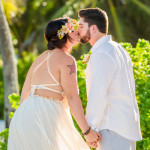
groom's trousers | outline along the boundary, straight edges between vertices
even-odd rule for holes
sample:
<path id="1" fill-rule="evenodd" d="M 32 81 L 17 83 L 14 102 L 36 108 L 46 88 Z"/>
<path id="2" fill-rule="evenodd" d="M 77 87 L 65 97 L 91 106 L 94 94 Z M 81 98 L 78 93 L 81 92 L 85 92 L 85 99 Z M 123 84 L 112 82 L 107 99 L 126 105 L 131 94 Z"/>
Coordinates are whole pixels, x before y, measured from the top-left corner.
<path id="1" fill-rule="evenodd" d="M 105 129 L 98 132 L 101 134 L 102 138 L 100 142 L 99 147 L 95 150 L 136 150 L 136 143 L 135 141 L 131 141 L 121 136 L 115 132 L 112 131 L 107 129 Z"/>

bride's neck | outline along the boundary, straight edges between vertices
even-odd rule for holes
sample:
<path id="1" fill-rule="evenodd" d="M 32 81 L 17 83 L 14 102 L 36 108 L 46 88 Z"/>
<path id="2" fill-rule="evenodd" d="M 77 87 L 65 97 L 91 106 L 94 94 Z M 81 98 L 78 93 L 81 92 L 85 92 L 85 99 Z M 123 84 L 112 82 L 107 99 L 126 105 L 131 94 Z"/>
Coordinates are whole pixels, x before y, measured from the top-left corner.
<path id="1" fill-rule="evenodd" d="M 70 45 L 66 45 L 61 49 L 65 52 L 70 53 L 70 52 L 72 48 L 72 46 Z"/>

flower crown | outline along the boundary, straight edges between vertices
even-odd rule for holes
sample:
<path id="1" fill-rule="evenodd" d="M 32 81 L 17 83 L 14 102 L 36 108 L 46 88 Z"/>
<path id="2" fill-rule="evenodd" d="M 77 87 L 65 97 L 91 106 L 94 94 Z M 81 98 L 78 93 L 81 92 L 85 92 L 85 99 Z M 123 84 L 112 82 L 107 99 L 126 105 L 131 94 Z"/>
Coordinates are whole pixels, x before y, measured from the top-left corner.
<path id="1" fill-rule="evenodd" d="M 63 24 L 61 29 L 57 31 L 57 35 L 59 39 L 62 39 L 63 38 L 65 34 L 72 32 L 73 30 L 77 30 L 77 29 L 79 25 L 78 26 L 78 21 L 74 19 L 68 18 L 67 16 L 68 24 L 67 22 L 64 26 Z"/>

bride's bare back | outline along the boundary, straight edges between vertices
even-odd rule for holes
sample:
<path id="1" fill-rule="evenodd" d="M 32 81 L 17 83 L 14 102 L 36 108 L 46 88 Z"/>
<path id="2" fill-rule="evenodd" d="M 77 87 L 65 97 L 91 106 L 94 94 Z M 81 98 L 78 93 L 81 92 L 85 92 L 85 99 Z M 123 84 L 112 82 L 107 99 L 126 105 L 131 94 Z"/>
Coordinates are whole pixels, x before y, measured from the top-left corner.
<path id="1" fill-rule="evenodd" d="M 66 53 L 60 50 L 56 49 L 52 51 L 48 51 L 50 50 L 44 52 L 35 60 L 30 68 L 25 81 L 22 92 L 21 97 L 21 101 L 22 101 L 27 98 L 30 92 L 32 86 L 34 86 L 41 85 L 49 89 L 36 89 L 34 94 L 37 95 L 43 96 L 48 98 L 52 98 L 62 100 L 63 98 L 63 88 L 61 84 L 62 81 L 61 81 L 65 74 L 62 77 L 61 72 L 61 70 L 63 63 L 64 62 L 71 58 L 70 63 L 67 63 L 69 64 L 65 66 L 67 70 L 69 76 L 73 73 L 75 73 L 73 76 L 77 76 L 76 75 L 75 63 L 72 57 Z M 72 81 L 72 85 L 73 83 L 75 81 Z"/>

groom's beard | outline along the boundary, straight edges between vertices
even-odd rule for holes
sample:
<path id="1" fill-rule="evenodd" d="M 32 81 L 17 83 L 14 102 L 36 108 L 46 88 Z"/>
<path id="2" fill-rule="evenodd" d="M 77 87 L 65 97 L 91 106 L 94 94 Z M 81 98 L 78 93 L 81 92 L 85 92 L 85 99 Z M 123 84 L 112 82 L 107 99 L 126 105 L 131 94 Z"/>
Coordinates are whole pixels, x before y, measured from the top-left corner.
<path id="1" fill-rule="evenodd" d="M 80 42 L 84 44 L 84 43 L 88 43 L 91 38 L 90 32 L 88 28 L 86 35 L 81 37 L 80 40 Z"/>

